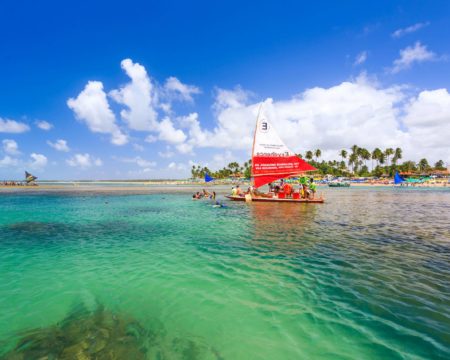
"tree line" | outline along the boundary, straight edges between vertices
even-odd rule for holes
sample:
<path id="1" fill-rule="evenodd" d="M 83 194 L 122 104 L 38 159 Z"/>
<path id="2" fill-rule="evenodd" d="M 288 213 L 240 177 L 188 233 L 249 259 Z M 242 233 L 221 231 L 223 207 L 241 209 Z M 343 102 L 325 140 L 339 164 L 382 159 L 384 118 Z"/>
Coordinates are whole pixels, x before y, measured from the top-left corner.
<path id="1" fill-rule="evenodd" d="M 338 154 L 340 160 L 321 161 L 322 151 L 319 149 L 306 151 L 303 155 L 300 153 L 296 155 L 305 160 L 318 169 L 318 172 L 323 175 L 328 174 L 339 176 L 361 176 L 365 177 L 374 176 L 378 177 L 384 175 L 393 176 L 396 171 L 426 174 L 433 170 L 446 170 L 444 160 L 439 160 L 432 167 L 425 157 L 416 162 L 410 160 L 400 163 L 403 153 L 402 149 L 398 147 L 394 149 L 390 148 L 383 150 L 376 148 L 371 151 L 365 148 L 354 145 L 349 150 L 343 149 Z M 215 178 L 243 177 L 248 178 L 251 176 L 251 159 L 241 165 L 237 162 L 232 162 L 218 171 L 211 171 L 207 166 L 203 167 L 199 165 L 193 165 L 191 171 L 192 178 L 203 178 L 206 173 Z M 368 161 L 370 166 L 369 170 Z"/>

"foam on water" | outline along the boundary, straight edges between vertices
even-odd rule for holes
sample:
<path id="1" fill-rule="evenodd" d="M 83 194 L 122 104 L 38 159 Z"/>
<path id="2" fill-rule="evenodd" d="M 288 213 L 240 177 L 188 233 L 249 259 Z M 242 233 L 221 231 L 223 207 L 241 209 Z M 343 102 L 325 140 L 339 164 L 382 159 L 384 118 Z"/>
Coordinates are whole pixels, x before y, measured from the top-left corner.
<path id="1" fill-rule="evenodd" d="M 450 356 L 450 192 L 441 190 L 428 191 L 404 189 L 355 189 L 328 190 L 326 204 L 231 204 L 226 208 L 214 208 L 206 201 L 193 201 L 186 194 L 122 195 L 67 195 L 61 194 L 3 195 L 0 200 L 0 355 L 14 347 L 23 331 L 54 325 L 66 318 L 76 303 L 92 307 L 100 302 L 111 312 L 128 316 L 154 332 L 155 323 L 170 348 L 175 339 L 187 339 L 212 351 L 189 354 L 191 358 L 247 359 L 297 359 L 301 358 L 340 359 L 444 359 Z M 173 353 L 173 359 L 187 355 Z"/>

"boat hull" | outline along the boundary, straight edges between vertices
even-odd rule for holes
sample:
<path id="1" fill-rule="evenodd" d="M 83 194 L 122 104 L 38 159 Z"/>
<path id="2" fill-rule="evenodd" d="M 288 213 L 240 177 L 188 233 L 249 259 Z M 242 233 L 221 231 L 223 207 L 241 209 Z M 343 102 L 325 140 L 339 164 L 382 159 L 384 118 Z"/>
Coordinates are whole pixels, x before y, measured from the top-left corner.
<path id="1" fill-rule="evenodd" d="M 348 183 L 331 183 L 327 185 L 330 187 L 343 187 L 345 188 L 350 187 L 350 184 Z"/>
<path id="2" fill-rule="evenodd" d="M 252 202 L 262 202 L 283 203 L 324 203 L 324 199 L 323 198 L 311 199 L 299 199 L 285 198 L 281 199 L 275 198 L 268 198 L 259 197 L 255 198 L 252 198 Z M 230 196 L 226 196 L 229 200 L 234 201 L 246 201 L 245 197 L 228 195 Z"/>

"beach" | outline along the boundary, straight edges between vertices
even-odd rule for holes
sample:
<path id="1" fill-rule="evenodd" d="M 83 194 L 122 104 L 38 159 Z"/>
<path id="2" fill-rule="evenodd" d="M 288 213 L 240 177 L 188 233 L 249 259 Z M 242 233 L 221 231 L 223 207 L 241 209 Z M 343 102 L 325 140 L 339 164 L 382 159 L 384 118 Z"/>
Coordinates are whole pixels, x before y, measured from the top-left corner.
<path id="1" fill-rule="evenodd" d="M 25 335 L 30 348 L 35 340 L 59 334 L 50 344 L 62 347 L 70 355 L 113 350 L 127 358 L 202 359 L 334 359 L 338 358 L 383 359 L 387 358 L 442 359 L 449 357 L 450 249 L 449 215 L 450 193 L 449 189 L 376 187 L 320 188 L 327 200 L 325 204 L 250 204 L 226 202 L 222 195 L 229 193 L 230 186 L 213 187 L 226 208 L 214 208 L 208 199 L 192 201 L 191 195 L 199 186 L 140 185 L 53 187 L 2 191 L 0 198 L 0 275 L 0 354 L 9 357 Z M 70 343 L 66 334 L 72 334 L 86 342 Z M 98 335 L 92 344 L 92 332 Z"/>

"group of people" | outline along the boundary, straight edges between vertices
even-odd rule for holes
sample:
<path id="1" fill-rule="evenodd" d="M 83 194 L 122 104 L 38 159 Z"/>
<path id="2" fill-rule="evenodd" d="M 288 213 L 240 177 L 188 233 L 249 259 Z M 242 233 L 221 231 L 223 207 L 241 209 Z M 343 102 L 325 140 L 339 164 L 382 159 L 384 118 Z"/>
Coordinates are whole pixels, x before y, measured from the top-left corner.
<path id="1" fill-rule="evenodd" d="M 197 192 L 193 194 L 192 199 L 195 200 L 204 198 L 208 198 L 214 200 L 215 200 L 216 196 L 215 190 L 211 193 L 208 191 L 204 189 L 203 188 L 201 192 Z"/>
<path id="2" fill-rule="evenodd" d="M 264 197 L 271 198 L 278 195 L 280 193 L 284 193 L 286 198 L 293 197 L 293 195 L 296 190 L 292 184 L 288 183 L 282 178 L 279 184 L 271 183 L 268 184 L 269 188 L 269 193 L 262 193 L 257 189 L 252 186 L 249 187 L 246 192 L 243 192 L 238 185 L 232 188 L 231 195 L 234 196 L 244 196 L 249 193 L 252 197 Z M 311 178 L 301 177 L 299 180 L 299 188 L 297 192 L 299 193 L 299 197 L 303 199 L 314 199 L 316 191 L 316 186 L 312 177 Z"/>
<path id="3" fill-rule="evenodd" d="M 2 181 L 1 183 L 0 181 L 0 186 L 37 186 L 37 184 L 33 182 L 29 183 L 28 183 L 21 181 Z"/>
<path id="4" fill-rule="evenodd" d="M 313 177 L 307 178 L 302 176 L 299 180 L 299 187 L 298 191 L 300 195 L 300 198 L 305 199 L 312 199 L 315 197 L 316 189 L 316 185 L 314 181 Z M 280 184 L 275 186 L 271 183 L 269 183 L 269 188 L 274 194 L 278 194 L 280 191 L 284 192 L 286 197 L 291 197 L 295 191 L 294 186 L 284 181 L 284 179 L 281 179 Z"/>
<path id="5" fill-rule="evenodd" d="M 226 205 L 216 199 L 216 192 L 214 191 L 210 192 L 204 189 L 203 188 L 201 192 L 197 192 L 193 194 L 192 199 L 193 200 L 207 199 L 212 200 L 213 204 L 211 205 L 216 208 L 218 207 L 223 208 L 227 207 L 226 206 Z"/>

